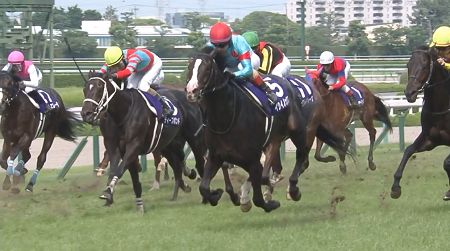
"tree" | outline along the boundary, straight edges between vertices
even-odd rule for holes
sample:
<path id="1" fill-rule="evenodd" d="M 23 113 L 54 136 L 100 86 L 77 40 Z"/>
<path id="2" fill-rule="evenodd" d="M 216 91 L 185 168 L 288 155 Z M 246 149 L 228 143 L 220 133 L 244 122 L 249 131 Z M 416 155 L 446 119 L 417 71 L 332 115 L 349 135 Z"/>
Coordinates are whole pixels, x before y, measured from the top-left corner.
<path id="1" fill-rule="evenodd" d="M 186 23 L 183 27 L 188 29 L 192 31 L 196 31 L 202 29 L 200 28 L 208 27 L 212 26 L 214 24 L 218 21 L 207 16 L 200 15 L 200 13 L 196 12 L 188 12 L 183 16 Z"/>
<path id="2" fill-rule="evenodd" d="M 323 13 L 320 18 L 320 25 L 318 25 L 325 28 L 327 28 L 322 31 L 326 31 L 325 36 L 326 42 L 327 40 L 327 45 L 334 45 L 338 43 L 339 37 L 339 33 L 342 28 L 343 27 L 337 23 L 339 23 L 335 13 L 331 12 L 332 13 Z"/>
<path id="3" fill-rule="evenodd" d="M 147 25 L 154 26 L 160 26 L 164 24 L 165 23 L 160 20 L 151 18 L 147 19 L 141 19 L 137 18 L 139 19 L 134 20 L 133 24 L 137 26 Z"/>
<path id="4" fill-rule="evenodd" d="M 137 33 L 131 25 L 133 21 L 131 17 L 131 16 L 135 15 L 131 12 L 123 12 L 125 13 L 121 13 L 123 21 L 118 22 L 112 24 L 109 30 L 109 35 L 110 33 L 113 37 L 112 45 L 116 45 L 122 48 L 135 48 L 137 45 L 136 37 Z"/>
<path id="5" fill-rule="evenodd" d="M 101 13 L 96 10 L 92 10 L 88 9 L 90 10 L 85 10 L 83 14 L 83 20 L 102 20 L 102 16 Z"/>
<path id="6" fill-rule="evenodd" d="M 63 29 L 66 27 L 67 19 L 66 13 L 64 8 L 60 7 L 59 8 L 55 7 L 53 8 L 54 18 L 54 28 L 57 29 Z M 41 28 L 46 29 L 48 24 L 47 24 L 49 17 L 49 13 L 47 12 L 34 12 L 32 16 L 33 25 L 37 26 L 41 26 Z"/>
<path id="7" fill-rule="evenodd" d="M 348 54 L 359 55 L 369 55 L 369 48 L 370 42 L 365 31 L 366 27 L 358 20 L 354 20 L 349 23 L 348 34 L 349 44 L 348 42 L 347 48 L 347 52 Z"/>
<path id="8" fill-rule="evenodd" d="M 87 58 L 92 57 L 96 54 L 98 44 L 95 39 L 88 36 L 88 33 L 83 31 L 70 29 L 64 32 L 60 38 L 63 42 L 66 37 L 72 50 L 73 56 L 76 57 Z M 67 47 L 64 42 L 60 43 L 65 57 L 72 57 Z"/>
<path id="9" fill-rule="evenodd" d="M 415 7 L 413 8 L 413 12 L 410 20 L 413 25 L 422 27 L 425 30 L 434 30 L 440 26 L 445 25 L 450 25 L 450 16 L 448 15 L 448 11 L 450 8 L 450 1 L 446 0 L 418 0 Z"/>
<path id="10" fill-rule="evenodd" d="M 405 46 L 408 53 L 412 53 L 413 50 L 419 45 L 426 44 L 427 40 L 429 40 L 429 36 L 428 31 L 423 29 L 419 26 L 413 26 L 411 27 L 405 28 L 406 42 Z"/>
<path id="11" fill-rule="evenodd" d="M 108 5 L 104 14 L 103 13 L 103 18 L 112 22 L 113 23 L 115 23 L 119 21 L 119 18 L 117 13 L 117 9 L 110 5 L 109 6 Z"/>
<path id="12" fill-rule="evenodd" d="M 202 48 L 204 47 L 207 42 L 207 39 L 206 39 L 201 31 L 191 31 L 187 38 L 186 39 L 186 43 L 192 46 L 195 52 L 197 52 Z"/>
<path id="13" fill-rule="evenodd" d="M 406 46 L 406 38 L 405 33 L 406 29 L 397 25 L 390 25 L 386 27 L 381 27 L 374 29 L 373 33 L 374 35 L 374 44 L 381 47 L 387 54 L 402 55 L 407 53 Z"/>
<path id="14" fill-rule="evenodd" d="M 81 29 L 81 25 L 83 17 L 83 11 L 76 5 L 74 6 L 69 6 L 67 12 L 63 14 L 66 16 L 66 24 L 65 28 L 80 29 Z"/>

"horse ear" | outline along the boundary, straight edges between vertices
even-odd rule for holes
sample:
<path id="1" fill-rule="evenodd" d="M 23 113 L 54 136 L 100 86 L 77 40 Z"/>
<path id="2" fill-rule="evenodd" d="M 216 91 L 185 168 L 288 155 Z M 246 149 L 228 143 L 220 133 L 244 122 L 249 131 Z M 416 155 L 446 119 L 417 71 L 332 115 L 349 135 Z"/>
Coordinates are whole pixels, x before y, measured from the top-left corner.
<path id="1" fill-rule="evenodd" d="M 218 52 L 217 50 L 213 50 L 208 54 L 213 58 L 215 58 Z"/>

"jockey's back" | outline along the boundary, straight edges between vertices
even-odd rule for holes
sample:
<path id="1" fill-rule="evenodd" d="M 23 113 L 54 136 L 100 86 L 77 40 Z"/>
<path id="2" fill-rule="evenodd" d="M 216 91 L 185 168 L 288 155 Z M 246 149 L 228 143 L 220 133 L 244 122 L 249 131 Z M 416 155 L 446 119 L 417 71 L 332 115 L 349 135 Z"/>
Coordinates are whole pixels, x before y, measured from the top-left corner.
<path id="1" fill-rule="evenodd" d="M 123 49 L 123 54 L 126 60 L 127 65 L 127 69 L 129 69 L 131 73 L 132 72 L 138 72 L 145 71 L 149 70 L 152 66 L 154 62 L 156 55 L 149 51 L 150 50 L 142 49 L 125 49 L 124 51 Z M 102 72 L 106 72 L 108 68 L 107 64 L 105 63 L 101 69 Z"/>
<path id="2" fill-rule="evenodd" d="M 324 69 L 322 65 L 319 63 L 317 67 L 317 70 L 321 70 L 326 73 L 328 74 L 335 75 L 340 75 L 345 73 L 345 68 L 347 64 L 347 62 L 344 58 L 340 57 L 335 57 L 333 63 L 332 63 L 330 68 L 328 71 Z"/>
<path id="3" fill-rule="evenodd" d="M 282 62 L 283 60 L 284 55 L 282 51 L 275 45 L 269 42 L 259 42 L 259 46 L 261 61 L 261 65 L 258 71 L 262 74 L 269 74 L 273 68 Z"/>

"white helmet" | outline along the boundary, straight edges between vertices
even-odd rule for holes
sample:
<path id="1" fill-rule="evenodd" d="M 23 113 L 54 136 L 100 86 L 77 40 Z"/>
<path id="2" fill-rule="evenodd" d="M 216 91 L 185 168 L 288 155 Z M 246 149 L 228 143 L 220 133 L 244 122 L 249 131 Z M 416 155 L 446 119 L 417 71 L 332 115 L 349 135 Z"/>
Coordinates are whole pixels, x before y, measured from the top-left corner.
<path id="1" fill-rule="evenodd" d="M 329 64 L 333 63 L 334 59 L 334 56 L 332 52 L 328 51 L 324 51 L 320 56 L 320 64 L 324 65 L 325 64 Z"/>

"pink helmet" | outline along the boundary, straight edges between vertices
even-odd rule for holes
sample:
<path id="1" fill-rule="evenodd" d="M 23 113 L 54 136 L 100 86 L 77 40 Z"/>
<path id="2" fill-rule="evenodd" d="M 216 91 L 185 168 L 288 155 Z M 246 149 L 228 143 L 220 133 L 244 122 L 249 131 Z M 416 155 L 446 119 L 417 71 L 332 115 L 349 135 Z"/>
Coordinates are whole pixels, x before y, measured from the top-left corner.
<path id="1" fill-rule="evenodd" d="M 8 62 L 14 65 L 21 64 L 24 60 L 24 56 L 22 52 L 18 51 L 13 51 L 9 54 L 8 58 Z"/>

